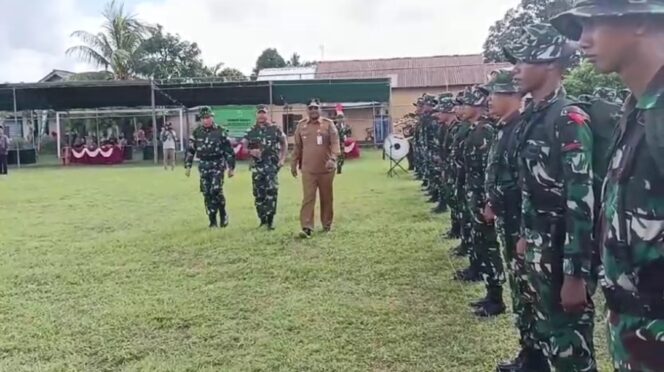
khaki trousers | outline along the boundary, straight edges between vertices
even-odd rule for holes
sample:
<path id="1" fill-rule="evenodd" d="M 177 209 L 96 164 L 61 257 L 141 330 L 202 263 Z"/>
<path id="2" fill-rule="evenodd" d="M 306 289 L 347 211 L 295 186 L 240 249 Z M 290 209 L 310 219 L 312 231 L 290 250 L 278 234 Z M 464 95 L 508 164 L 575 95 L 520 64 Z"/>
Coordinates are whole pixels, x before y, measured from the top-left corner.
<path id="1" fill-rule="evenodd" d="M 313 174 L 302 172 L 303 194 L 303 201 L 300 215 L 301 227 L 304 229 L 309 229 L 313 230 L 314 226 L 314 213 L 316 201 L 316 193 L 319 192 L 320 204 L 320 217 L 323 228 L 331 228 L 334 216 L 333 201 L 333 184 L 335 172 L 320 174 Z"/>

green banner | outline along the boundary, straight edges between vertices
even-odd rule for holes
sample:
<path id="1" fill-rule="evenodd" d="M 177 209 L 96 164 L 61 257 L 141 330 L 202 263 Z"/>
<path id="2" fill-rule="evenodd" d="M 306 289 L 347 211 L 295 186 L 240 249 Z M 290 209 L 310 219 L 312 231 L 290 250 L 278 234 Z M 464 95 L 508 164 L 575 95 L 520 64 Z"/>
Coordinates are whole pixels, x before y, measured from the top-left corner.
<path id="1" fill-rule="evenodd" d="M 231 137 L 243 137 L 248 129 L 255 124 L 256 118 L 256 110 L 255 106 L 217 106 L 212 108 L 215 115 L 215 122 L 227 129 Z"/>

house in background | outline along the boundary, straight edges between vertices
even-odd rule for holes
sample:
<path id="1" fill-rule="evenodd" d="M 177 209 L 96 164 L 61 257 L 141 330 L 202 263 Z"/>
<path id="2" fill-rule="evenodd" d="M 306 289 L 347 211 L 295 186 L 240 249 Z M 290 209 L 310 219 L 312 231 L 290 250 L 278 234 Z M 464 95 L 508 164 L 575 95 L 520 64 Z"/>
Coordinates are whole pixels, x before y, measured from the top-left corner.
<path id="1" fill-rule="evenodd" d="M 327 61 L 317 63 L 316 79 L 369 78 L 386 77 L 391 79 L 392 85 L 392 95 L 390 105 L 390 114 L 393 119 L 398 119 L 409 113 L 413 112 L 413 104 L 423 93 L 437 94 L 448 92 L 458 92 L 470 86 L 487 82 L 489 74 L 497 69 L 511 67 L 506 63 L 484 63 L 482 54 L 466 55 L 441 56 L 339 61 Z"/>
<path id="2" fill-rule="evenodd" d="M 73 72 L 62 70 L 55 69 L 37 82 L 39 82 L 40 83 L 68 81 L 75 73 Z"/>

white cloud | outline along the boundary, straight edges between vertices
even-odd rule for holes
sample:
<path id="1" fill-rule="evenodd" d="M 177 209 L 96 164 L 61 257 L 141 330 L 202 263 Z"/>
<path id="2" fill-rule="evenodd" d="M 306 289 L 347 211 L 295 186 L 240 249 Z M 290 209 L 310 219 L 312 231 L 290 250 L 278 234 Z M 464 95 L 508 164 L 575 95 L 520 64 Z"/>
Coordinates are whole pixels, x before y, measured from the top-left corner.
<path id="1" fill-rule="evenodd" d="M 217 0 L 166 0 L 161 3 L 141 3 L 136 8 L 142 19 L 163 24 L 168 31 L 178 33 L 187 39 L 196 41 L 201 45 L 206 61 L 211 64 L 222 60 L 227 66 L 239 68 L 246 73 L 250 72 L 258 56 L 265 48 L 276 47 L 285 58 L 294 52 L 300 53 L 304 60 L 321 60 L 321 46 L 324 46 L 324 59 L 329 60 L 476 53 L 480 52 L 489 27 L 511 7 L 517 4 L 519 0 L 421 0 L 417 1 L 393 0 L 339 0 L 335 2 L 315 0 L 245 0 L 239 1 Z"/>
<path id="2" fill-rule="evenodd" d="M 133 10 L 143 21 L 163 24 L 168 32 L 178 33 L 185 39 L 198 42 L 208 65 L 224 62 L 226 66 L 238 68 L 249 74 L 257 57 L 266 48 L 275 46 L 285 58 L 294 52 L 300 53 L 303 60 L 320 60 L 323 46 L 325 60 L 373 58 L 475 53 L 480 52 L 489 27 L 511 7 L 517 4 L 519 0 L 421 0 L 413 2 L 402 0 L 338 0 L 334 2 L 318 0 L 159 0 L 139 0 Z M 72 57 L 65 56 L 64 51 L 76 42 L 69 37 L 72 31 L 79 29 L 97 31 L 103 20 L 82 13 L 75 0 L 32 0 L 28 1 L 0 0 L 0 5 L 10 17 L 5 17 L 0 26 L 0 81 L 36 81 L 54 68 L 82 71 L 92 68 Z"/>

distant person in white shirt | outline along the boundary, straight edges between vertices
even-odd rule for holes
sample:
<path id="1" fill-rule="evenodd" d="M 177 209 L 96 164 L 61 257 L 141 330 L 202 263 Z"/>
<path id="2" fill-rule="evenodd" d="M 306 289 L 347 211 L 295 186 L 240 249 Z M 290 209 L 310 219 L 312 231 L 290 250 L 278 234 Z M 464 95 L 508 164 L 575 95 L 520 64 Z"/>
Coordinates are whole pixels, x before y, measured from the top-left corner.
<path id="1" fill-rule="evenodd" d="M 164 169 L 167 170 L 169 165 L 171 167 L 171 171 L 175 169 L 175 158 L 176 140 L 177 136 L 175 132 L 172 127 L 172 123 L 168 122 L 162 130 L 161 137 L 163 147 Z"/>

